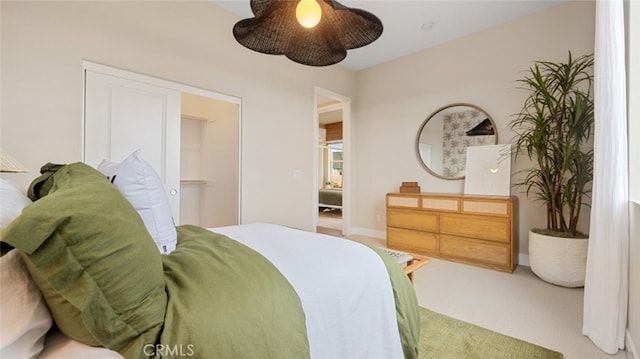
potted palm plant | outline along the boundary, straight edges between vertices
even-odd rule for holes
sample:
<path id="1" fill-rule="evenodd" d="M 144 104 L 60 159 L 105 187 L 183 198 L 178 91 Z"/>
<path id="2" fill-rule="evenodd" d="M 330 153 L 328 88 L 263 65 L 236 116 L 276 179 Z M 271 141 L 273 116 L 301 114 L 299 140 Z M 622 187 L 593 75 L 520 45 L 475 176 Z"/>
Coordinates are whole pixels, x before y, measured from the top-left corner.
<path id="1" fill-rule="evenodd" d="M 589 213 L 582 210 L 589 205 L 590 191 L 593 174 L 593 157 L 592 136 L 594 117 L 594 106 L 592 98 L 593 74 L 593 54 L 585 55 L 575 58 L 570 53 L 565 64 L 538 60 L 518 83 L 529 92 L 519 113 L 515 114 L 509 126 L 515 134 L 514 157 L 526 155 L 534 166 L 525 170 L 521 181 L 515 183 L 525 188 L 527 196 L 544 203 L 547 220 L 546 228 L 529 231 L 529 258 L 532 271 L 543 280 L 562 286 L 577 287 L 584 285 L 588 238 L 578 227 L 581 215 Z"/>

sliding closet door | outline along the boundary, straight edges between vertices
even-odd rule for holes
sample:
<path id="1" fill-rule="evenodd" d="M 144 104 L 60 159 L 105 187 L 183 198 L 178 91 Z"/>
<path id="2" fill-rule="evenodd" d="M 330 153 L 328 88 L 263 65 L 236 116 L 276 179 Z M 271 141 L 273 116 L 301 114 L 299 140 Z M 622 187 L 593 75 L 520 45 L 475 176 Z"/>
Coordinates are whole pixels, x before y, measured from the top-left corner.
<path id="1" fill-rule="evenodd" d="M 118 163 L 137 149 L 142 149 L 141 155 L 158 173 L 163 181 L 171 206 L 175 222 L 180 224 L 180 91 L 154 85 L 148 83 L 87 70 L 85 75 L 85 109 L 84 162 L 96 168 L 104 158 Z"/>

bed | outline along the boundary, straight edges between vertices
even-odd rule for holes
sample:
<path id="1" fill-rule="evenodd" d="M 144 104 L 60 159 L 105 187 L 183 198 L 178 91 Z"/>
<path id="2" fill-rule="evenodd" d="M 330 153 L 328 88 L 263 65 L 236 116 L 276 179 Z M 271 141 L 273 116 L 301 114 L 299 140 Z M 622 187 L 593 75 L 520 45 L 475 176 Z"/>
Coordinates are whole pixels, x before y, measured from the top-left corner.
<path id="1" fill-rule="evenodd" d="M 342 209 L 342 189 L 319 189 L 319 206 L 320 210 L 325 208 L 329 208 Z"/>
<path id="2" fill-rule="evenodd" d="M 2 299 L 1 357 L 82 358 L 301 358 L 416 358 L 420 326 L 417 301 L 411 284 L 399 265 L 386 252 L 356 242 L 267 223 L 256 223 L 214 228 L 204 228 L 188 225 L 175 227 L 175 250 L 163 256 L 136 205 L 99 171 L 81 162 L 65 165 L 46 164 L 28 189 L 29 200 L 20 189 L 2 179 L 2 233 L 3 254 L 0 258 Z M 5 315 L 10 307 L 14 315 Z"/>

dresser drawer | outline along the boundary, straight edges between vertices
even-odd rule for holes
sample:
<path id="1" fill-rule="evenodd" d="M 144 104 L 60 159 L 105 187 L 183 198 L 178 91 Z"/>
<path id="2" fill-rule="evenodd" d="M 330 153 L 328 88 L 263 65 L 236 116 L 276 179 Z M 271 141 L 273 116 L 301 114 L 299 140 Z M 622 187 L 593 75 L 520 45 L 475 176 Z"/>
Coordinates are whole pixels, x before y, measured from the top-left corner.
<path id="1" fill-rule="evenodd" d="M 440 235 L 440 242 L 439 251 L 442 256 L 461 259 L 481 264 L 492 266 L 496 266 L 511 271 L 511 257 L 510 248 L 507 244 L 503 244 L 447 235 Z"/>
<path id="2" fill-rule="evenodd" d="M 438 251 L 438 242 L 437 235 L 433 233 L 408 230 L 388 227 L 387 230 L 387 246 L 392 249 L 404 250 L 409 252 L 413 252 L 421 254 L 436 255 Z"/>
<path id="3" fill-rule="evenodd" d="M 511 237 L 511 225 L 509 219 L 505 218 L 452 214 L 441 214 L 440 219 L 440 232 L 446 234 L 450 234 L 478 238 L 499 242 L 510 243 Z"/>
<path id="4" fill-rule="evenodd" d="M 422 208 L 430 210 L 441 211 L 447 211 L 458 212 L 460 208 L 459 200 L 456 198 L 451 198 L 429 197 L 422 197 L 421 204 Z"/>
<path id="5" fill-rule="evenodd" d="M 418 230 L 436 232 L 438 231 L 438 214 L 424 211 L 392 208 L 387 208 L 387 226 Z"/>
<path id="6" fill-rule="evenodd" d="M 416 196 L 395 196 L 391 195 L 387 197 L 387 206 L 394 207 L 418 208 L 419 208 L 419 201 L 420 197 Z"/>
<path id="7" fill-rule="evenodd" d="M 497 216 L 509 217 L 511 214 L 511 207 L 509 202 L 505 201 L 500 201 L 478 200 L 477 199 L 469 200 L 466 199 L 462 201 L 462 212 L 465 213 L 483 214 Z"/>

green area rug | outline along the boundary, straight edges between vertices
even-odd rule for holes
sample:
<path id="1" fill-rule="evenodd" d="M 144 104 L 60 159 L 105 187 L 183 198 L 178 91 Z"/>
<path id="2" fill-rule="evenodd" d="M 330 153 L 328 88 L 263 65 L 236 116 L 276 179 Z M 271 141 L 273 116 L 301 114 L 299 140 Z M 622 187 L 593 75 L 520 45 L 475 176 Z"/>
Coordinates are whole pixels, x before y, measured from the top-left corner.
<path id="1" fill-rule="evenodd" d="M 419 346 L 419 359 L 547 359 L 563 359 L 563 354 L 508 336 L 434 312 L 424 308 L 420 308 L 421 324 L 421 332 Z"/>

